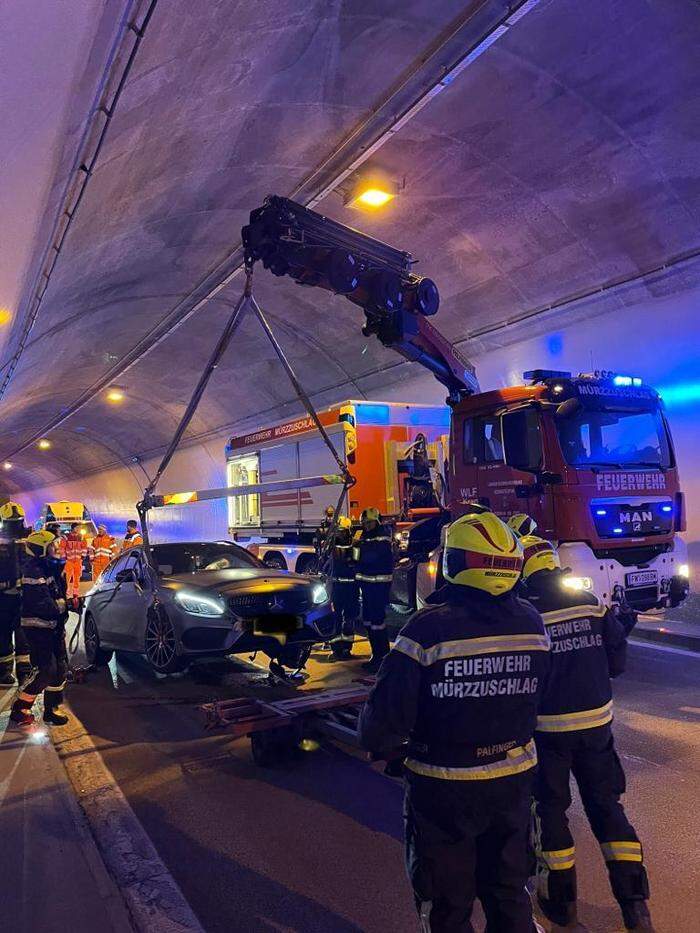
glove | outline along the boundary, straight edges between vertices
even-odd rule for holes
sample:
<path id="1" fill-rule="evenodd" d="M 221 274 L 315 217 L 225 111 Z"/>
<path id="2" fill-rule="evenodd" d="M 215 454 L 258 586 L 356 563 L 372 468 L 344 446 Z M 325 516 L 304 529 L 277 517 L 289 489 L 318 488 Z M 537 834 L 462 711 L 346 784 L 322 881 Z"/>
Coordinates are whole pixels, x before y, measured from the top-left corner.
<path id="1" fill-rule="evenodd" d="M 56 604 L 59 610 L 62 615 L 66 612 L 66 600 L 62 598 L 56 599 Z"/>

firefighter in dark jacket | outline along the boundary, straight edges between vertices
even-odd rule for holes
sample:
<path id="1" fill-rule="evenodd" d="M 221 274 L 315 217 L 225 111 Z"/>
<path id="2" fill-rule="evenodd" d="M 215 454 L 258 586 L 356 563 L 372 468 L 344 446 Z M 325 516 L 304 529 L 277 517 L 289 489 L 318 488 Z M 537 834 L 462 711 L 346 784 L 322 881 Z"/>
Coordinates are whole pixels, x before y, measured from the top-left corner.
<path id="1" fill-rule="evenodd" d="M 28 533 L 24 521 L 24 511 L 18 503 L 7 500 L 0 507 L 0 688 L 15 686 L 14 670 L 20 683 L 31 673 L 31 666 L 28 645 L 21 626 L 21 571 L 20 567 L 22 540 Z"/>
<path id="2" fill-rule="evenodd" d="M 571 803 L 570 775 L 576 779 L 584 808 L 607 865 L 612 890 L 621 908 L 627 930 L 653 930 L 646 902 L 649 890 L 640 841 L 619 800 L 625 789 L 625 775 L 614 746 L 612 730 L 613 706 L 610 678 L 624 672 L 627 636 L 637 618 L 630 610 L 606 609 L 593 594 L 583 589 L 573 589 L 560 569 L 558 557 L 551 544 L 531 535 L 522 539 L 525 555 L 523 576 L 526 596 L 542 615 L 552 646 L 552 671 L 542 701 L 536 734 L 539 764 L 535 787 L 535 846 L 538 862 L 538 900 L 546 916 L 561 929 L 577 929 L 575 849 L 566 814 Z"/>
<path id="3" fill-rule="evenodd" d="M 404 745 L 407 786 L 405 813 L 407 867 L 423 929 L 439 933 L 474 931 L 470 920 L 476 896 L 483 905 L 489 933 L 529 933 L 538 929 L 526 888 L 529 865 L 527 845 L 530 821 L 530 801 L 536 754 L 533 736 L 542 688 L 549 666 L 549 643 L 540 617 L 530 604 L 513 595 L 523 564 L 523 551 L 515 534 L 491 512 L 463 516 L 447 528 L 442 568 L 447 585 L 429 598 L 430 606 L 416 613 L 399 635 L 380 672 L 360 720 L 361 744 L 377 758 L 388 758 Z"/>
<path id="4" fill-rule="evenodd" d="M 332 552 L 331 574 L 332 588 L 332 601 L 339 628 L 337 636 L 331 640 L 333 659 L 344 660 L 351 657 L 355 626 L 360 616 L 359 586 L 355 577 L 355 566 L 353 558 L 352 523 L 350 518 L 342 516 L 338 519 Z"/>
<path id="5" fill-rule="evenodd" d="M 379 510 L 372 507 L 364 510 L 361 515 L 361 528 L 354 540 L 354 557 L 356 564 L 356 578 L 359 584 L 362 603 L 362 621 L 366 628 L 372 652 L 371 660 L 363 664 L 363 668 L 371 673 L 376 673 L 383 659 L 389 652 L 390 647 L 386 624 L 386 611 L 389 599 L 393 575 L 394 563 L 391 533 L 388 528 L 381 523 Z"/>
<path id="6" fill-rule="evenodd" d="M 25 542 L 26 558 L 22 568 L 22 626 L 29 644 L 31 661 L 34 673 L 20 688 L 11 711 L 11 720 L 22 725 L 31 725 L 34 721 L 32 707 L 38 695 L 44 693 L 44 722 L 55 725 L 63 725 L 69 720 L 60 710 L 68 665 L 65 638 L 65 625 L 67 617 L 65 590 L 55 575 L 57 571 L 53 556 L 54 535 L 45 530 L 29 534 Z"/>

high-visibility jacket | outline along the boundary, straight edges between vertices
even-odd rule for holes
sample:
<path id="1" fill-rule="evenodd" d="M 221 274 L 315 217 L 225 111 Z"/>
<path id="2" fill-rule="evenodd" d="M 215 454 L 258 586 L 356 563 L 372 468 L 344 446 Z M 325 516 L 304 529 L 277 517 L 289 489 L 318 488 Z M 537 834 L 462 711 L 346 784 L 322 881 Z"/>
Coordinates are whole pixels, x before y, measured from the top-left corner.
<path id="1" fill-rule="evenodd" d="M 71 532 L 64 538 L 64 552 L 61 556 L 67 561 L 82 561 L 87 554 L 87 546 L 83 537 L 78 534 Z"/>
<path id="2" fill-rule="evenodd" d="M 141 534 L 137 531 L 132 533 L 128 533 L 124 538 L 122 544 L 122 550 L 126 550 L 132 547 L 143 545 L 143 540 Z"/>
<path id="3" fill-rule="evenodd" d="M 93 539 L 90 549 L 90 553 L 92 560 L 98 563 L 108 563 L 114 555 L 116 547 L 115 539 L 110 534 L 98 534 Z"/>
<path id="4" fill-rule="evenodd" d="M 54 544 L 54 552 L 56 557 L 61 560 L 66 560 L 66 537 L 60 534 L 55 537 L 53 544 Z"/>
<path id="5" fill-rule="evenodd" d="M 21 623 L 23 627 L 53 629 L 65 618 L 65 604 L 60 605 L 57 600 L 62 599 L 63 594 L 55 577 L 54 567 L 48 559 L 35 557 L 25 560 L 22 569 L 22 602 Z"/>
<path id="6" fill-rule="evenodd" d="M 406 767 L 421 775 L 448 780 L 478 780 L 499 778 L 529 770 L 537 763 L 533 738 L 539 701 L 549 667 L 549 643 L 540 615 L 529 603 L 510 593 L 497 598 L 450 584 L 428 598 L 434 604 L 416 613 L 401 631 L 388 657 L 384 659 L 375 685 L 360 717 L 360 737 L 364 747 L 380 756 L 408 742 Z"/>
<path id="7" fill-rule="evenodd" d="M 354 556 L 356 564 L 356 579 L 361 582 L 391 582 L 394 568 L 392 541 L 389 529 L 385 525 L 378 524 L 372 529 L 362 529 L 354 538 Z"/>
<path id="8" fill-rule="evenodd" d="M 537 725 L 537 732 L 555 733 L 572 732 L 607 725 L 613 718 L 611 679 L 624 671 L 626 652 L 626 635 L 635 622 L 634 614 L 618 616 L 615 610 L 607 609 L 593 594 L 563 589 L 558 573 L 543 578 L 539 585 L 534 574 L 525 590 L 526 596 L 541 614 L 551 643 L 552 667 L 546 690 L 543 695 Z"/>

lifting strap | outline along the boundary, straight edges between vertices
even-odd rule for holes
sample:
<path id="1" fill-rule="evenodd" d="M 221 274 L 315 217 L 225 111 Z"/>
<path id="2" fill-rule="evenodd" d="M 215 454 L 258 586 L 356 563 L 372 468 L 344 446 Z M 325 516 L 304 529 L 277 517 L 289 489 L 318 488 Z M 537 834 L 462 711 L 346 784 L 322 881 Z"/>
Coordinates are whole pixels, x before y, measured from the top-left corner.
<path id="1" fill-rule="evenodd" d="M 334 537 L 340 510 L 349 489 L 355 481 L 335 448 L 312 403 L 275 336 L 252 292 L 253 266 L 246 264 L 244 290 L 226 324 L 197 383 L 190 400 L 156 472 L 146 488 L 142 499 L 137 505 L 145 554 L 153 565 L 147 522 L 148 511 L 154 506 L 154 492 L 162 475 L 167 468 L 183 437 L 197 409 L 206 388 L 211 378 L 248 308 L 253 311 L 274 349 L 308 415 L 315 425 L 338 467 L 343 480 L 343 486 L 331 527 L 330 539 Z"/>

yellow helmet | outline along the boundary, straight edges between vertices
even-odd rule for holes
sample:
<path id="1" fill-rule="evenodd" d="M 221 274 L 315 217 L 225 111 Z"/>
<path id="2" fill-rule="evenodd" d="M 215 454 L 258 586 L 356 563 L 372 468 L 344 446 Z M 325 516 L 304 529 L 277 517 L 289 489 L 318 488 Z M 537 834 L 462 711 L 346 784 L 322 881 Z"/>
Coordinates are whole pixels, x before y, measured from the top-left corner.
<path id="1" fill-rule="evenodd" d="M 25 540 L 25 550 L 30 556 L 39 557 L 46 557 L 48 547 L 55 539 L 55 535 L 48 531 L 43 530 L 30 533 Z"/>
<path id="2" fill-rule="evenodd" d="M 508 526 L 520 537 L 533 535 L 537 529 L 537 523 L 528 515 L 524 513 L 519 513 L 510 517 L 507 522 Z"/>
<path id="3" fill-rule="evenodd" d="M 554 547 L 550 542 L 533 534 L 522 537 L 521 542 L 524 551 L 523 580 L 527 580 L 532 574 L 542 570 L 560 570 L 560 560 Z"/>
<path id="4" fill-rule="evenodd" d="M 21 505 L 13 501 L 7 500 L 0 507 L 0 521 L 22 521 L 25 516 L 25 512 Z"/>
<path id="5" fill-rule="evenodd" d="M 350 530 L 352 526 L 352 522 L 350 518 L 346 516 L 340 516 L 337 521 L 337 527 L 341 530 Z"/>
<path id="6" fill-rule="evenodd" d="M 380 514 L 379 510 L 375 507 L 367 507 L 361 514 L 361 521 L 364 522 L 373 521 L 380 522 Z"/>
<path id="7" fill-rule="evenodd" d="M 443 560 L 443 576 L 451 583 L 475 588 L 496 596 L 510 591 L 519 579 L 523 564 L 523 550 L 517 536 L 508 525 L 491 512 L 466 514 L 447 527 Z"/>

